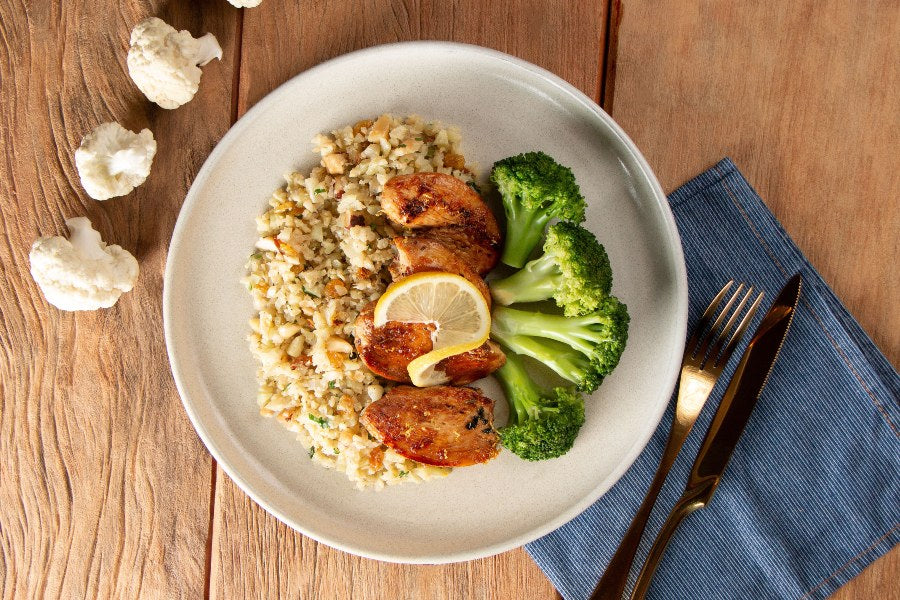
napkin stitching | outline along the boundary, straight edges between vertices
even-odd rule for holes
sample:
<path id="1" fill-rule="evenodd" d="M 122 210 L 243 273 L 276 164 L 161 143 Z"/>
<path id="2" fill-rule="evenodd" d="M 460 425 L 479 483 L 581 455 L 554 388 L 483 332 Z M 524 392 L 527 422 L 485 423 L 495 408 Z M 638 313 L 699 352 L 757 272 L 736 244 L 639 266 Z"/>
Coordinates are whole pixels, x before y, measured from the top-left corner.
<path id="1" fill-rule="evenodd" d="M 895 525 L 892 529 L 876 540 L 870 545 L 843 564 L 843 565 L 826 578 L 820 581 L 816 586 L 811 589 L 803 596 L 798 600 L 805 600 L 818 590 L 859 559 L 898 529 L 898 525 Z"/>
<path id="2" fill-rule="evenodd" d="M 818 315 L 813 309 L 807 300 L 804 297 L 804 302 L 826 336 L 853 374 L 861 386 L 871 399 L 896 437 L 900 435 L 898 431 L 881 403 L 865 384 L 861 377 L 844 353 L 842 349 L 838 346 L 826 328 Z"/>
<path id="3" fill-rule="evenodd" d="M 900 434 L 881 403 L 867 386 L 842 349 L 836 342 L 830 334 L 819 316 L 805 297 L 801 296 L 804 303 L 831 344 L 857 380 L 862 388 L 870 398 L 896 437 Z M 761 236 L 753 222 L 733 193 L 727 180 L 723 175 L 722 182 L 729 197 L 744 219 L 757 239 L 765 250 L 768 255 L 785 277 L 789 276 L 787 271 L 777 259 L 766 242 Z M 715 165 L 714 169 L 718 173 L 719 166 Z"/>
<path id="4" fill-rule="evenodd" d="M 731 174 L 734 170 L 730 169 L 723 173 L 719 171 L 720 165 L 714 165 L 712 169 L 715 171 L 718 178 L 714 180 L 706 182 L 700 187 L 696 189 L 691 189 L 689 194 L 684 195 L 680 195 L 681 188 L 672 193 L 669 199 L 670 206 L 673 210 L 679 206 L 691 200 L 704 192 L 708 189 L 722 183 L 724 178 Z M 689 183 L 684 186 L 691 185 Z"/>

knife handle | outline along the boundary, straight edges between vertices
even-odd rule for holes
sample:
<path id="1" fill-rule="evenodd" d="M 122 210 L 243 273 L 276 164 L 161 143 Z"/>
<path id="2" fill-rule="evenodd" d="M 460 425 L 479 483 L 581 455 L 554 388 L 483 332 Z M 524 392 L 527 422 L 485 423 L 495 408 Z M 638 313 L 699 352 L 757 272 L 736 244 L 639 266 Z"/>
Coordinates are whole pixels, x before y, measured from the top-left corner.
<path id="1" fill-rule="evenodd" d="M 715 482 L 710 480 L 685 491 L 668 516 L 652 545 L 647 558 L 639 574 L 629 600 L 643 600 L 649 588 L 650 583 L 657 567 L 673 534 L 684 518 L 696 510 L 707 505 L 715 488 Z"/>

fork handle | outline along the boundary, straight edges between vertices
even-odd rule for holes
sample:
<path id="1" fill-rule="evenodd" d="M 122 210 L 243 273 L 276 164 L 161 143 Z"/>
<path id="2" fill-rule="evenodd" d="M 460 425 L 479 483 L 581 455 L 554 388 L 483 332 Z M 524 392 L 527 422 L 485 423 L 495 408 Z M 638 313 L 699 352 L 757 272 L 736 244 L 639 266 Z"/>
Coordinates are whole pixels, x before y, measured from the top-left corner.
<path id="1" fill-rule="evenodd" d="M 652 545 L 647 558 L 639 574 L 634 588 L 629 600 L 643 600 L 648 590 L 656 569 L 662 558 L 669 541 L 677 528 L 686 516 L 707 504 L 711 496 L 711 490 L 709 486 L 704 485 L 685 491 L 668 516 Z"/>
<path id="2" fill-rule="evenodd" d="M 693 424 L 685 422 L 677 416 L 673 421 L 668 441 L 664 453 L 649 489 L 639 509 L 589 600 L 621 600 L 635 555 L 648 520 L 664 482 Z"/>

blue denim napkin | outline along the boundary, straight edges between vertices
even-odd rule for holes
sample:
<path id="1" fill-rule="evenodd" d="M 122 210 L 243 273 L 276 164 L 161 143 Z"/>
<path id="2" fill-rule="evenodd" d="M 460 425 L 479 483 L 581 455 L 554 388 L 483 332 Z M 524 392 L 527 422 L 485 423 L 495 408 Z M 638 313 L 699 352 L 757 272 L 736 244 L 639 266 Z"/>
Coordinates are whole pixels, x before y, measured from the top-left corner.
<path id="1" fill-rule="evenodd" d="M 833 294 L 730 160 L 726 159 L 672 193 L 670 201 L 684 246 L 690 293 L 688 332 L 692 330 L 702 310 L 728 278 L 750 282 L 765 289 L 764 310 L 790 276 L 799 271 L 805 280 L 798 309 L 782 351 L 710 506 L 688 516 L 673 536 L 647 597 L 661 599 L 823 599 L 900 541 L 900 377 Z M 572 522 L 525 547 L 566 600 L 588 598 L 642 500 L 663 451 L 672 417 L 671 404 L 652 440 L 625 476 L 603 497 Z M 652 540 L 682 490 L 704 434 L 726 386 L 720 382 L 695 426 L 660 495 L 631 574 L 629 592 Z M 723 377 L 729 380 L 746 339 Z"/>

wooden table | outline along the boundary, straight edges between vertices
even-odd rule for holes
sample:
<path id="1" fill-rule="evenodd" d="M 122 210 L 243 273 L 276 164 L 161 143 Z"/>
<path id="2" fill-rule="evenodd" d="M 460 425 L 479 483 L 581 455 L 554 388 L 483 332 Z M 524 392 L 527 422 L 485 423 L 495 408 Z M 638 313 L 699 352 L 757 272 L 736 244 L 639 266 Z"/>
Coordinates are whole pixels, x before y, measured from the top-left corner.
<path id="1" fill-rule="evenodd" d="M 297 598 L 554 598 L 554 589 L 522 549 L 488 559 L 447 566 L 401 566 L 355 558 L 295 533 L 258 508 L 215 464 L 190 426 L 170 376 L 162 334 L 161 293 L 166 249 L 183 196 L 204 159 L 233 122 L 264 95 L 291 76 L 335 55 L 375 44 L 413 39 L 448 39 L 484 45 L 522 57 L 561 75 L 603 105 L 637 142 L 668 192 L 724 155 L 732 157 L 817 268 L 896 366 L 900 357 L 900 248 L 900 169 L 900 11 L 895 1 L 804 0 L 775 2 L 524 0 L 388 1 L 264 0 L 260 7 L 239 12 L 222 0 L 56 2 L 0 0 L 0 198 L 4 234 L 0 243 L 0 390 L 0 591 L 3 599 L 28 597 Z M 37 236 L 64 233 L 64 217 L 87 215 L 104 235 L 137 255 L 142 271 L 136 288 L 111 309 L 77 314 L 60 312 L 46 303 L 28 273 L 28 249 Z M 196 34 L 213 31 L 226 50 L 222 61 L 206 66 L 198 97 L 178 111 L 165 111 L 145 101 L 127 77 L 125 59 L 131 25 L 151 14 Z M 86 197 L 74 168 L 73 152 L 86 132 L 107 119 L 153 130 L 160 147 L 149 181 L 128 197 L 101 203 Z M 837 593 L 836 598 L 897 598 L 900 551 L 894 550 Z"/>

